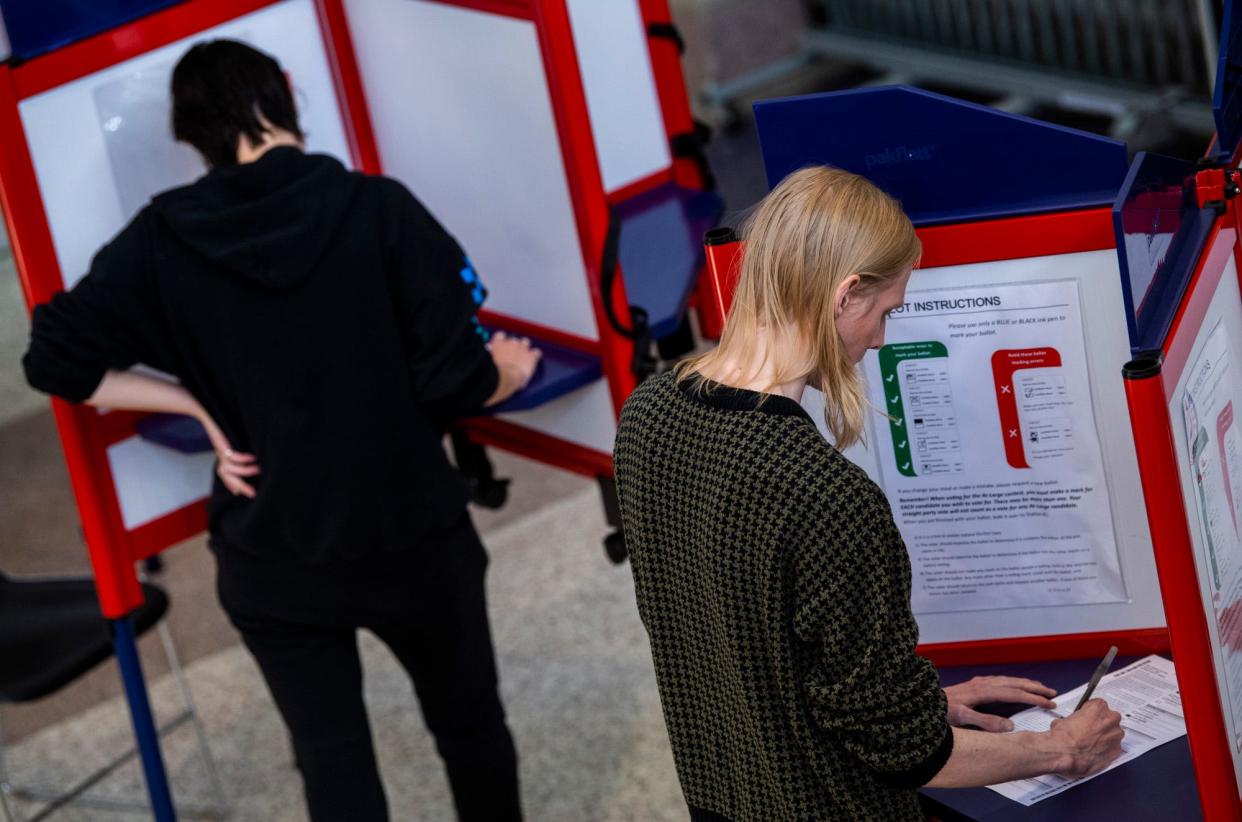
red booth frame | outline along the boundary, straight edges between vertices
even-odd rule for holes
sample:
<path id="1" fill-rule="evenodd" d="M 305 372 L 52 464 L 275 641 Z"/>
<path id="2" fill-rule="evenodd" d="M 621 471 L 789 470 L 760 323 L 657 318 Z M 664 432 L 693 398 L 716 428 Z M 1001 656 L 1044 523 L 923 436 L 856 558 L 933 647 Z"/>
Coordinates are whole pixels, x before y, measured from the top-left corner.
<path id="1" fill-rule="evenodd" d="M 603 300 L 610 300 L 622 324 L 630 322 L 622 275 L 615 278 L 611 294 L 601 294 L 599 269 L 609 220 L 609 204 L 672 180 L 691 188 L 703 185 L 693 161 L 677 157 L 668 169 L 605 196 L 565 0 L 431 0 L 449 5 L 531 21 L 536 27 L 600 339 L 593 340 L 493 312 L 483 311 L 480 318 L 495 326 L 601 357 L 615 415 L 634 387 L 633 343 L 608 326 Z M 63 281 L 18 106 L 21 101 L 281 1 L 277 0 L 191 0 L 14 66 L 0 65 L 0 198 L 16 265 L 29 308 L 44 302 L 63 289 Z M 135 435 L 141 413 L 104 412 L 54 399 L 52 405 L 95 574 L 103 615 L 117 619 L 143 602 L 133 564 L 202 531 L 206 525 L 205 500 L 197 501 L 131 530 L 125 530 L 106 452 L 109 446 Z M 363 172 L 383 172 L 342 0 L 314 0 L 353 161 Z M 462 423 L 472 439 L 592 477 L 612 476 L 611 455 L 495 418 L 474 418 Z M 693 126 L 676 48 L 672 41 L 648 38 L 667 133 L 688 131 Z M 667 0 L 641 0 L 644 24 L 669 23 Z"/>
<path id="2" fill-rule="evenodd" d="M 1242 264 L 1238 243 L 1242 235 L 1242 216 L 1234 199 L 1230 201 L 1224 218 L 1216 221 L 1160 350 L 1144 354 L 1127 367 L 1126 390 L 1155 555 L 1191 751 L 1205 819 L 1242 821 L 1242 808 L 1214 665 L 1207 617 L 1202 606 L 1189 518 L 1184 503 L 1169 406 L 1230 256 Z"/>

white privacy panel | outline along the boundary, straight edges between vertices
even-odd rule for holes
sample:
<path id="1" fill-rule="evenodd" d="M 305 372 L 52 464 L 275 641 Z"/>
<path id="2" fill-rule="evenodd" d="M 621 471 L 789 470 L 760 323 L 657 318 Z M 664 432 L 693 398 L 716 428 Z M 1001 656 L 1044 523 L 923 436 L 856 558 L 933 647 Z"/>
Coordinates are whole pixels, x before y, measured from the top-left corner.
<path id="1" fill-rule="evenodd" d="M 601 379 L 571 393 L 531 410 L 497 415 L 502 419 L 602 452 L 611 454 L 616 432 L 616 423 L 607 382 Z"/>
<path id="2" fill-rule="evenodd" d="M 287 0 L 24 100 L 19 107 L 66 289 L 86 274 L 92 255 L 128 222 L 154 193 L 191 182 L 206 170 L 194 150 L 174 142 L 171 136 L 169 86 L 172 68 L 191 44 L 207 39 L 228 38 L 244 41 L 274 56 L 291 76 L 308 150 L 329 153 L 352 165 L 323 39 L 312 0 Z"/>
<path id="3" fill-rule="evenodd" d="M 346 0 L 345 4 L 384 172 L 404 182 L 462 244 L 489 290 L 488 309 L 592 339 L 598 337 L 577 228 L 535 24 L 528 21 L 427 0 Z"/>
<path id="4" fill-rule="evenodd" d="M 672 161 L 647 42 L 647 36 L 638 0 L 567 0 L 577 55 L 588 105 L 592 129 L 605 189 L 611 192 L 668 168 Z"/>
<path id="5" fill-rule="evenodd" d="M 1102 460 L 1111 521 L 1095 525 L 1102 532 L 1112 531 L 1126 596 L 1122 601 L 1039 605 L 1015 601 L 1014 606 L 917 614 L 922 642 L 932 643 L 1121 630 L 1164 626 L 1164 617 L 1121 369 L 1130 358 L 1126 318 L 1115 251 L 1106 250 L 1015 260 L 917 270 L 912 277 L 906 294 L 956 288 L 1064 281 L 1076 283 L 1081 310 L 1090 408 L 1086 413 L 1094 418 L 1094 433 Z M 852 447 L 846 454 L 884 488 L 896 510 L 898 503 L 895 488 L 886 487 L 879 460 L 892 458 L 893 443 L 888 420 L 877 407 L 868 422 L 866 445 Z M 951 385 L 953 402 L 960 406 L 988 404 L 994 413 L 999 400 L 993 392 L 971 394 L 967 386 Z M 808 390 L 803 404 L 822 427 L 823 394 Z M 961 431 L 963 438 L 1000 437 L 998 420 L 984 430 Z M 862 365 L 864 373 L 879 374 L 876 352 L 871 351 Z M 962 482 L 978 479 L 968 470 Z M 902 321 L 892 319 L 890 329 Z M 991 372 L 986 361 L 979 366 Z M 980 535 L 984 545 L 991 538 Z"/>
<path id="6" fill-rule="evenodd" d="M 172 512 L 209 495 L 213 480 L 214 452 L 186 455 L 132 436 L 108 448 L 107 454 L 116 489 L 124 527 L 131 530 Z"/>

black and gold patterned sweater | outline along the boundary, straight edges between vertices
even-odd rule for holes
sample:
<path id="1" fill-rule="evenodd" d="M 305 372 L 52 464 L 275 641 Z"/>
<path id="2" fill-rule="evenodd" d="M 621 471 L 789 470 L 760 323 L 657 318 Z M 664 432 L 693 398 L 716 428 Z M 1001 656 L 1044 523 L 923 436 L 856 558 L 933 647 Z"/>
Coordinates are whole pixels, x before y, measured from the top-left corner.
<path id="1" fill-rule="evenodd" d="M 694 817 L 749 822 L 780 820 L 922 820 L 915 790 L 942 769 L 953 747 L 945 697 L 932 664 L 915 654 L 917 627 L 910 609 L 910 564 L 886 499 L 864 472 L 832 448 L 797 402 L 709 383 L 706 394 L 666 373 L 641 385 L 623 408 L 615 449 L 617 484 L 641 617 L 649 635 L 661 699 L 681 785 Z"/>

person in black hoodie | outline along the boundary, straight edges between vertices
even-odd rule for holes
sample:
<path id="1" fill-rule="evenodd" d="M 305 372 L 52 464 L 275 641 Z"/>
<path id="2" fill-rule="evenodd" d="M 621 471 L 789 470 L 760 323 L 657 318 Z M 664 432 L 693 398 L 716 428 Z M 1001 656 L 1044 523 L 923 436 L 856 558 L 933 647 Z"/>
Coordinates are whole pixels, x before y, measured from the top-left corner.
<path id="1" fill-rule="evenodd" d="M 474 271 L 460 247 L 408 190 L 392 179 L 351 172 L 330 156 L 305 153 L 287 80 L 275 60 L 241 43 L 219 40 L 195 45 L 178 63 L 172 77 L 173 135 L 201 152 L 211 171 L 192 184 L 160 194 L 96 255 L 84 280 L 35 309 L 25 371 L 32 387 L 68 400 L 113 408 L 182 412 L 200 418 L 218 455 L 217 475 L 208 509 L 220 602 L 256 660 L 289 729 L 312 820 L 381 820 L 389 818 L 363 702 L 356 630 L 365 626 L 386 642 L 410 675 L 445 766 L 460 819 L 493 821 L 520 819 L 516 754 L 501 704 L 484 597 L 486 555 L 466 511 L 467 489 L 443 453 L 441 422 L 503 400 L 528 382 L 540 357 L 527 341 L 497 334 L 489 341 L 475 318 Z M 180 385 L 127 369 L 140 363 L 175 376 Z"/>

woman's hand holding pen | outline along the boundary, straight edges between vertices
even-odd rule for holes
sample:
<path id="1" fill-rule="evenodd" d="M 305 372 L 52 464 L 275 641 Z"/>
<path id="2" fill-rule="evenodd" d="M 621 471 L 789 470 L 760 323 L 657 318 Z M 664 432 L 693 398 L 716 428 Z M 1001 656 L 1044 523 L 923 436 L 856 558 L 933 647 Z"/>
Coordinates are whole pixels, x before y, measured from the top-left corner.
<path id="1" fill-rule="evenodd" d="M 978 676 L 966 682 L 944 688 L 948 703 L 948 723 L 954 726 L 975 726 L 985 731 L 1002 732 L 1012 730 L 1013 724 L 1008 718 L 979 712 L 973 709 L 980 705 L 999 703 L 1013 703 L 1030 705 L 1043 708 L 1054 708 L 1056 703 L 1050 698 L 1056 695 L 1056 691 L 1036 681 L 1024 678 L 1001 676 Z"/>
<path id="2" fill-rule="evenodd" d="M 1048 734 L 1064 752 L 1063 762 L 1054 772 L 1065 776 L 1076 777 L 1087 776 L 1102 770 L 1123 752 L 1122 742 L 1126 733 L 1120 723 L 1122 716 L 1101 699 L 1090 699 L 1082 708 L 1063 719 L 1054 720 L 1051 724 Z"/>

